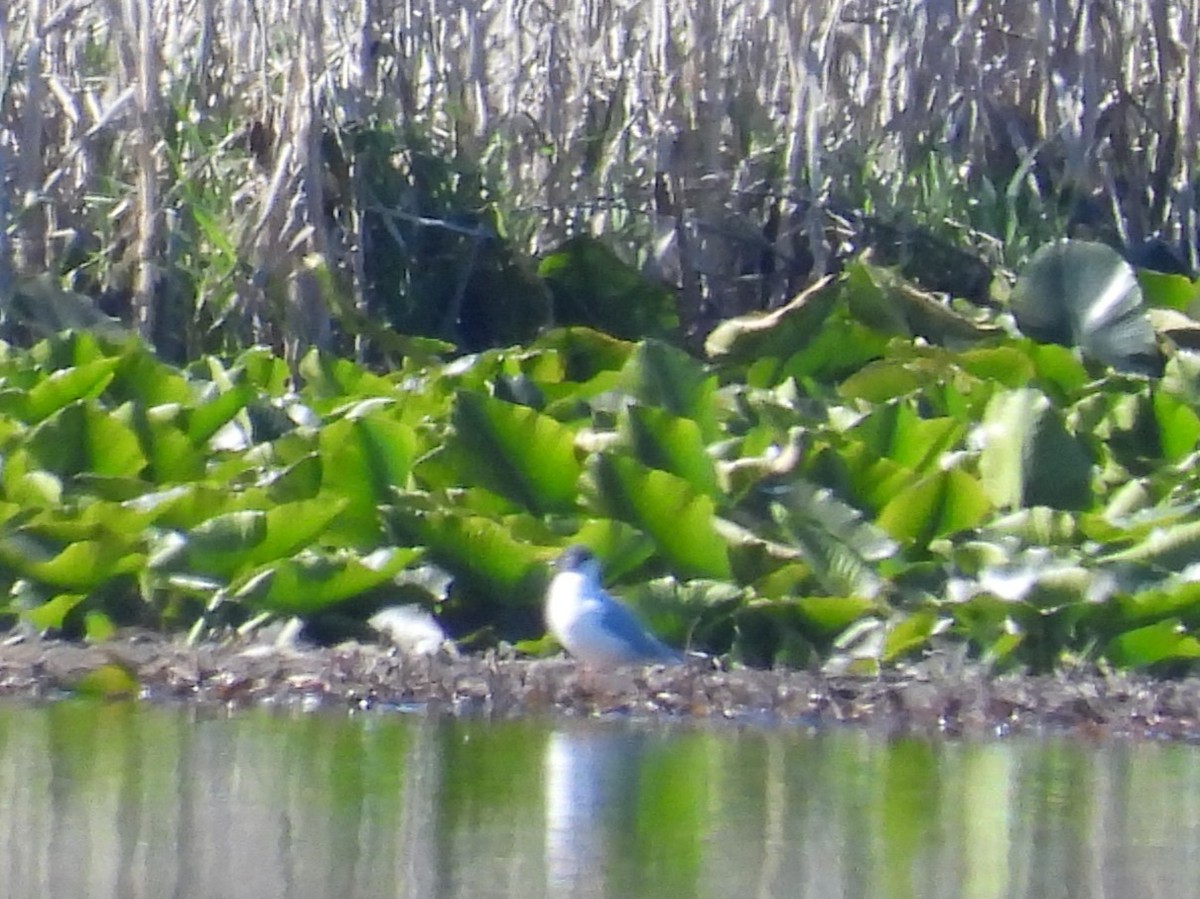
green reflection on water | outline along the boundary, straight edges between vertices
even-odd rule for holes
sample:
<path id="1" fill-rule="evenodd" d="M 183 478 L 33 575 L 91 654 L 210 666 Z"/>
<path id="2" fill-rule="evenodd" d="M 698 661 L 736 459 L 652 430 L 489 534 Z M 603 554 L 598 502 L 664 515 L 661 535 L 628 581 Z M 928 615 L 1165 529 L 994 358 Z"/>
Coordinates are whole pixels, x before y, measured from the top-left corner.
<path id="1" fill-rule="evenodd" d="M 538 896 L 735 896 L 1032 897 L 1151 894 L 1190 888 L 1200 874 L 1200 760 L 1193 746 L 1036 739 L 984 742 L 884 739 L 851 729 L 826 732 L 559 721 L 437 722 L 395 714 L 281 714 L 65 702 L 39 707 L 0 704 L 0 860 L 5 896 Z"/>

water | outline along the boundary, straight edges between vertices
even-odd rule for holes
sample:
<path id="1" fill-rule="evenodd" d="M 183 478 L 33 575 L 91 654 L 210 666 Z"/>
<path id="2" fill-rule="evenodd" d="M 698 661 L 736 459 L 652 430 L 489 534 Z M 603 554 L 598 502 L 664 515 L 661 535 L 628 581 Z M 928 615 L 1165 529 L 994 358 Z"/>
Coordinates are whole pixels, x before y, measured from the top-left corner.
<path id="1" fill-rule="evenodd" d="M 173 897 L 588 896 L 1037 897 L 1190 895 L 1200 876 L 1200 750 L 1192 746 L 1052 738 L 975 742 L 879 738 L 854 729 L 823 732 L 584 722 L 431 722 L 400 714 L 292 715 L 67 702 L 43 707 L 0 705 L 0 895 L 7 897 Z"/>

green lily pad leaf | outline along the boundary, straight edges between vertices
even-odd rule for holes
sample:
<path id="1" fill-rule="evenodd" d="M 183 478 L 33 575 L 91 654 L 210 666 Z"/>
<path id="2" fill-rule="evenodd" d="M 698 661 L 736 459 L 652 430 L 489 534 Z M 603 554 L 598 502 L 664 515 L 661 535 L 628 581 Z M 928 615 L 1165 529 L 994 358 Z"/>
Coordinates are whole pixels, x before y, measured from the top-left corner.
<path id="1" fill-rule="evenodd" d="M 644 465 L 673 473 L 687 481 L 697 492 L 716 497 L 720 492 L 715 467 L 707 452 L 699 426 L 693 420 L 676 416 L 663 409 L 633 404 L 627 407 L 621 417 L 622 430 L 627 436 L 636 456 Z"/>
<path id="2" fill-rule="evenodd" d="M 936 633 L 943 619 L 934 610 L 924 610 L 909 614 L 891 623 L 885 637 L 881 657 L 884 662 L 890 662 L 927 645 L 932 636 Z"/>
<path id="3" fill-rule="evenodd" d="M 604 332 L 584 327 L 554 328 L 541 336 L 534 342 L 533 347 L 556 350 L 563 364 L 563 377 L 569 382 L 581 383 L 590 381 L 605 372 L 619 371 L 627 362 L 635 347 L 634 343 L 616 338 Z"/>
<path id="4" fill-rule="evenodd" d="M 418 444 L 417 437 L 411 428 L 392 419 L 382 410 L 357 416 L 340 418 L 321 429 L 318 440 L 322 494 L 343 503 L 344 509 L 333 528 L 336 534 L 348 542 L 369 546 L 379 537 L 381 524 L 377 507 L 390 500 L 394 489 L 407 483 Z"/>
<path id="5" fill-rule="evenodd" d="M 1152 565 L 1167 571 L 1177 571 L 1200 560 L 1200 521 L 1190 521 L 1156 528 L 1146 537 L 1129 548 L 1105 556 L 1102 561 L 1106 563 L 1127 563 Z"/>
<path id="6" fill-rule="evenodd" d="M 316 400 L 371 396 L 394 397 L 396 391 L 394 385 L 385 378 L 368 371 L 350 360 L 339 358 L 328 353 L 313 349 L 302 358 L 298 367 L 305 381 L 305 394 Z"/>
<path id="7" fill-rule="evenodd" d="M 587 546 L 602 560 L 606 578 L 612 581 L 618 581 L 628 572 L 643 564 L 655 553 L 654 543 L 643 533 L 625 522 L 605 518 L 589 517 L 569 541 Z"/>
<path id="8" fill-rule="evenodd" d="M 1041 248 L 1022 271 L 1012 293 L 1011 308 L 1022 333 L 1041 341 L 1080 347 L 1088 355 L 1120 371 L 1161 376 L 1163 363 L 1142 299 L 1142 294 L 1133 268 L 1114 250 L 1104 244 L 1067 239 Z"/>
<path id="9" fill-rule="evenodd" d="M 535 512 L 567 511 L 574 507 L 581 465 L 575 455 L 575 431 L 556 420 L 527 407 L 464 391 L 457 394 L 452 418 L 454 427 L 444 446 L 421 462 L 417 470 L 418 478 L 432 487 L 481 485 Z"/>
<path id="10" fill-rule="evenodd" d="M 1158 424 L 1160 446 L 1165 458 L 1173 462 L 1178 462 L 1195 450 L 1200 440 L 1200 417 L 1192 407 L 1175 396 L 1156 390 L 1153 396 L 1153 411 Z"/>
<path id="11" fill-rule="evenodd" d="M 1092 463 L 1081 444 L 1068 433 L 1045 395 L 1035 389 L 1021 389 L 998 394 L 989 402 L 979 434 L 983 444 L 979 465 L 982 483 L 993 503 L 999 508 L 1016 508 L 1032 505 L 1045 505 L 1061 509 L 1087 509 L 1092 503 L 1091 485 Z"/>
<path id="12" fill-rule="evenodd" d="M 188 565 L 196 572 L 226 577 L 271 561 L 291 556 L 320 537 L 345 506 L 344 500 L 322 498 L 277 506 L 268 511 L 248 510 L 220 515 L 201 524 L 187 535 L 186 554 Z"/>
<path id="13" fill-rule="evenodd" d="M 40 422 L 55 412 L 77 401 L 94 398 L 100 395 L 112 380 L 114 372 L 122 361 L 119 357 L 109 357 L 85 364 L 52 372 L 24 395 L 24 408 L 16 413 L 25 421 L 32 423 Z"/>
<path id="14" fill-rule="evenodd" d="M 984 489 L 978 481 L 961 470 L 951 469 L 930 474 L 900 491 L 881 511 L 876 524 L 897 540 L 925 546 L 934 538 L 976 527 L 982 523 L 992 511 L 992 506 Z"/>
<path id="15" fill-rule="evenodd" d="M 682 647 L 694 640 L 703 640 L 705 633 L 715 624 L 720 630 L 728 621 L 729 617 L 748 597 L 750 591 L 727 582 L 698 579 L 682 581 L 669 576 L 639 582 L 628 588 L 618 591 L 621 598 L 636 611 L 639 618 L 655 635 L 671 646 Z"/>
<path id="16" fill-rule="evenodd" d="M 715 416 L 715 398 L 717 378 L 691 357 L 681 350 L 660 341 L 646 340 L 639 344 L 622 373 L 622 378 L 629 392 L 645 405 L 660 407 L 679 417 L 692 419 L 699 427 L 705 443 L 719 437 Z"/>
<path id="17" fill-rule="evenodd" d="M 987 593 L 1006 602 L 1022 604 L 1040 614 L 1057 611 L 1067 607 L 1081 608 L 1086 605 L 1099 605 L 1109 600 L 1116 591 L 1116 580 L 1107 573 L 1056 558 L 1046 548 L 1034 547 L 1018 554 L 1010 560 L 983 568 L 974 581 L 952 582 L 948 590 L 959 601 L 975 601 L 979 594 Z"/>
<path id="18" fill-rule="evenodd" d="M 851 498 L 863 507 L 870 510 L 880 510 L 894 499 L 898 493 L 912 484 L 917 475 L 913 470 L 890 459 L 880 456 L 858 441 L 849 440 L 837 451 L 829 449 L 819 451 L 813 456 L 816 470 L 821 470 L 827 461 L 827 455 L 833 455 L 832 467 L 843 472 L 851 490 Z"/>
<path id="19" fill-rule="evenodd" d="M 648 468 L 633 459 L 603 453 L 593 456 L 589 464 L 587 480 L 591 502 L 602 513 L 629 523 L 650 535 L 663 555 L 677 572 L 686 577 L 728 580 L 732 577 L 726 545 L 714 526 L 715 507 L 711 498 L 695 491 L 687 481 L 667 472 Z"/>
<path id="20" fill-rule="evenodd" d="M 893 270 L 875 265 L 861 257 L 847 264 L 844 275 L 847 301 L 853 314 L 873 329 L 885 333 L 905 336 L 919 335 L 936 342 L 977 339 L 999 333 L 999 329 L 994 325 L 983 323 L 960 313 L 931 294 L 918 288 Z"/>
<path id="21" fill-rule="evenodd" d="M 785 358 L 803 347 L 821 333 L 823 324 L 835 305 L 841 290 L 832 276 L 827 276 L 808 288 L 785 305 L 769 313 L 757 313 L 731 318 L 719 324 L 706 338 L 705 351 L 710 359 L 725 362 L 749 362 L 764 357 Z"/>
<path id="22" fill-rule="evenodd" d="M 134 351 L 123 354 L 120 365 L 105 395 L 117 402 L 134 402 L 144 408 L 170 404 L 190 406 L 196 402 L 196 384 L 188 379 L 177 369 L 164 363 L 139 344 Z"/>
<path id="23" fill-rule="evenodd" d="M 79 401 L 62 409 L 31 430 L 27 448 L 40 467 L 61 475 L 88 474 L 111 477 L 134 477 L 146 467 L 147 461 L 134 430 L 115 413 Z"/>
<path id="24" fill-rule="evenodd" d="M 1014 511 L 994 519 L 987 525 L 988 536 L 1014 536 L 1031 545 L 1042 546 L 1077 542 L 1081 534 L 1078 514 L 1042 506 L 1036 506 Z"/>
<path id="25" fill-rule="evenodd" d="M 848 376 L 838 386 L 839 395 L 848 400 L 860 399 L 873 403 L 882 403 L 912 394 L 930 380 L 929 373 L 916 369 L 909 360 L 893 359 L 884 359 L 869 363 Z"/>
<path id="26" fill-rule="evenodd" d="M 208 460 L 204 449 L 196 446 L 182 427 L 183 409 L 176 406 L 164 407 L 160 406 L 150 410 L 143 420 L 141 429 L 142 443 L 148 462 L 148 478 L 159 485 L 197 480 L 203 477 Z"/>
<path id="27" fill-rule="evenodd" d="M 957 364 L 965 371 L 982 380 L 996 382 L 1013 389 L 1027 385 L 1034 378 L 1036 371 L 1033 360 L 1014 346 L 997 346 L 993 347 L 979 347 L 956 354 Z"/>
<path id="28" fill-rule="evenodd" d="M 895 555 L 897 545 L 881 531 L 864 520 L 860 512 L 837 499 L 830 491 L 816 489 L 802 482 L 794 482 L 786 495 L 771 503 L 771 515 L 789 542 L 799 550 L 822 586 L 832 595 L 847 595 L 873 599 L 881 596 L 888 586 L 875 568 L 875 563 Z"/>
<path id="29" fill-rule="evenodd" d="M 153 515 L 152 520 L 160 526 L 182 530 L 188 530 L 226 511 L 230 511 L 231 497 L 228 491 L 209 484 L 186 484 L 143 494 L 124 502 L 136 511 L 143 511 Z"/>
<path id="30" fill-rule="evenodd" d="M 855 372 L 861 371 L 888 350 L 889 338 L 856 320 L 842 307 L 837 307 L 822 323 L 819 331 L 793 352 L 788 348 L 783 349 L 782 356 L 760 356 L 747 366 L 746 382 L 755 386 L 766 387 L 783 383 L 789 378 L 801 383 L 811 380 L 821 383 L 833 383 L 843 379 L 852 382 Z"/>
<path id="31" fill-rule="evenodd" d="M 53 630 L 61 629 L 67 617 L 78 605 L 86 600 L 87 595 L 83 593 L 67 593 L 57 595 L 45 603 L 23 612 L 21 617 L 39 631 Z"/>
<path id="32" fill-rule="evenodd" d="M 88 593 L 115 576 L 132 573 L 138 570 L 145 562 L 145 554 L 129 551 L 116 539 L 79 540 L 60 548 L 31 534 L 19 533 L 0 538 L 0 566 L 21 576 L 62 590 Z"/>
<path id="33" fill-rule="evenodd" d="M 1110 640 L 1105 649 L 1105 655 L 1115 664 L 1122 667 L 1135 667 L 1151 665 L 1165 661 L 1195 659 L 1200 658 L 1200 641 L 1189 634 L 1178 619 L 1169 619 L 1123 633 Z"/>
<path id="34" fill-rule="evenodd" d="M 793 601 L 805 621 L 823 637 L 831 638 L 842 632 L 852 624 L 862 618 L 880 611 L 879 602 L 861 597 L 843 596 L 808 596 L 798 598 Z"/>
<path id="35" fill-rule="evenodd" d="M 63 489 L 63 479 L 54 474 L 37 468 L 28 468 L 32 461 L 25 450 L 18 450 L 8 458 L 0 476 L 2 480 L 5 496 L 11 501 L 27 508 L 57 508 L 62 501 Z"/>
<path id="36" fill-rule="evenodd" d="M 966 424 L 947 417 L 926 418 L 919 415 L 909 403 L 889 403 L 875 409 L 848 433 L 863 441 L 873 455 L 890 458 L 912 470 L 919 473 L 938 463 L 942 454 L 959 443 L 966 430 Z"/>
<path id="37" fill-rule="evenodd" d="M 442 510 L 431 511 L 395 506 L 384 510 L 389 522 L 404 542 L 425 546 L 433 560 L 454 574 L 457 584 L 479 600 L 517 606 L 540 605 L 544 587 L 545 561 L 551 553 L 513 538 L 512 526 L 486 518 Z"/>
<path id="38" fill-rule="evenodd" d="M 98 609 L 91 609 L 84 613 L 84 635 L 87 642 L 92 643 L 102 643 L 112 639 L 116 633 L 117 629 L 112 619 L 104 612 Z"/>
<path id="39" fill-rule="evenodd" d="M 324 477 L 323 465 L 320 456 L 315 453 L 301 458 L 281 472 L 270 484 L 269 493 L 272 501 L 276 503 L 287 503 L 314 498 L 319 493 Z M 347 498 L 344 493 L 341 498 Z"/>
<path id="40" fill-rule="evenodd" d="M 386 548 L 363 558 L 331 555 L 306 551 L 294 557 L 272 563 L 265 569 L 255 573 L 231 591 L 234 598 L 250 606 L 282 614 L 306 615 L 322 611 L 389 582 L 406 567 L 420 557 L 422 551 L 412 548 Z"/>
<path id="41" fill-rule="evenodd" d="M 250 384 L 239 384 L 219 393 L 215 397 L 188 411 L 187 420 L 187 435 L 194 446 L 202 446 L 237 414 L 243 410 L 257 395 L 256 389 Z"/>
<path id="42" fill-rule="evenodd" d="M 1137 278 L 1147 305 L 1153 308 L 1172 309 L 1186 314 L 1200 298 L 1200 281 L 1194 281 L 1183 275 L 1172 274 L 1145 269 L 1137 269 Z"/>
<path id="43" fill-rule="evenodd" d="M 34 531 L 40 536 L 65 543 L 88 539 L 106 539 L 111 541 L 113 549 L 118 552 L 140 546 L 144 529 L 155 519 L 155 511 L 148 509 L 141 509 L 122 503 L 96 499 L 83 506 L 39 511 L 25 520 L 24 525 L 27 530 Z"/>
<path id="44" fill-rule="evenodd" d="M 1159 588 L 1150 589 L 1131 595 L 1116 596 L 1113 603 L 1118 611 L 1118 622 L 1126 629 L 1168 617 L 1186 619 L 1186 623 L 1195 624 L 1200 616 L 1200 583 L 1192 581 Z"/>
<path id="45" fill-rule="evenodd" d="M 246 383 L 254 387 L 272 397 L 280 397 L 288 391 L 291 383 L 291 371 L 286 361 L 273 353 L 269 348 L 260 345 L 250 347 L 237 355 L 234 366 L 245 373 Z"/>

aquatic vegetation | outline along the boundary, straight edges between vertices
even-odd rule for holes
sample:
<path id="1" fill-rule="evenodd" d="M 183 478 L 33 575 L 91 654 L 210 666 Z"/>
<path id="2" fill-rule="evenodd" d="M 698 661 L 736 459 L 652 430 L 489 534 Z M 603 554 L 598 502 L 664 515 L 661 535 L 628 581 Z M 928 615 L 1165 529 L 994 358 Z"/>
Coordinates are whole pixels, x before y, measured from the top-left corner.
<path id="1" fill-rule="evenodd" d="M 1080 656 L 1121 666 L 1185 664 L 1200 653 L 1191 629 L 1200 619 L 1196 469 L 1198 369 L 1180 328 L 1179 297 L 1195 291 L 1183 277 L 1129 280 L 1128 266 L 1100 255 L 1100 302 L 1106 271 L 1128 297 L 1121 316 L 1080 313 L 1091 329 L 1079 346 L 1039 342 L 1019 334 L 1007 314 L 945 304 L 863 259 L 774 312 L 726 320 L 709 336 L 705 360 L 658 339 L 626 341 L 580 326 L 553 329 L 526 344 L 445 358 L 421 351 L 386 374 L 312 350 L 292 369 L 265 349 L 251 348 L 226 363 L 209 355 L 181 369 L 161 361 L 138 340 L 70 332 L 0 358 L 0 577 L 9 621 L 96 639 L 131 621 L 212 635 L 280 616 L 302 616 L 318 632 L 353 633 L 378 607 L 420 602 L 470 647 L 507 638 L 537 652 L 547 564 L 568 542 L 586 543 L 604 560 L 609 584 L 668 640 L 758 664 L 781 662 L 863 671 L 934 649 L 959 646 L 993 664 L 1047 668 Z M 1142 359 L 1146 310 L 1174 309 L 1171 330 L 1158 330 L 1163 375 L 1120 371 L 1088 354 L 1096 340 L 1115 353 L 1132 338 Z M 1065 264 L 1096 265 L 1097 250 L 1064 246 Z"/>

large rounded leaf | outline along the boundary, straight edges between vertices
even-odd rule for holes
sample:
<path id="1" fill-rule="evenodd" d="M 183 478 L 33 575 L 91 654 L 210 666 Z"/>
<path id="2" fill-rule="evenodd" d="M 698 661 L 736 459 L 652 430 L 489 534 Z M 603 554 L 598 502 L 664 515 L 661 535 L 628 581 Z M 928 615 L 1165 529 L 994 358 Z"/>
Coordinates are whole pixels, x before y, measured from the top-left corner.
<path id="1" fill-rule="evenodd" d="M 421 554 L 417 548 L 384 548 L 365 557 L 319 553 L 307 550 L 295 556 L 271 564 L 248 579 L 233 592 L 234 598 L 258 607 L 285 614 L 309 614 L 321 611 L 387 583 Z"/>
<path id="2" fill-rule="evenodd" d="M 588 472 L 593 503 L 606 514 L 634 525 L 652 537 L 663 554 L 677 571 L 685 576 L 728 580 L 732 577 L 726 546 L 714 525 L 715 503 L 707 496 L 699 493 L 685 480 L 667 472 L 648 468 L 629 458 L 600 453 L 591 460 Z"/>
<path id="3" fill-rule="evenodd" d="M 622 371 L 622 380 L 626 389 L 637 399 L 647 405 L 660 407 L 677 416 L 689 418 L 696 422 L 705 441 L 713 440 L 719 435 L 714 412 L 717 377 L 682 350 L 660 341 L 648 340 L 640 343 Z"/>
<path id="4" fill-rule="evenodd" d="M 622 412 L 621 426 L 639 460 L 650 467 L 668 471 L 686 480 L 699 492 L 716 497 L 719 493 L 718 481 L 712 460 L 706 451 L 700 427 L 694 420 L 673 415 L 663 409 L 632 404 Z"/>
<path id="5" fill-rule="evenodd" d="M 1163 366 L 1133 268 L 1114 250 L 1100 243 L 1066 240 L 1041 248 L 1022 272 L 1013 291 L 1011 307 L 1019 327 L 1027 335 L 1041 341 L 1079 346 L 1087 355 L 1122 371 L 1159 376 Z"/>
<path id="6" fill-rule="evenodd" d="M 345 501 L 345 511 L 334 524 L 337 534 L 352 542 L 369 543 L 377 538 L 380 528 L 377 507 L 391 498 L 393 488 L 405 486 L 417 445 L 417 439 L 411 428 L 397 421 L 384 411 L 341 418 L 322 429 L 319 439 L 321 488 L 327 496 Z"/>
<path id="7" fill-rule="evenodd" d="M 385 508 L 390 524 L 404 540 L 427 547 L 433 560 L 454 574 L 456 581 L 479 601 L 521 606 L 537 605 L 541 600 L 541 583 L 536 579 L 544 569 L 544 552 L 514 537 L 511 524 L 445 509 L 430 511 L 404 506 Z"/>
<path id="8" fill-rule="evenodd" d="M 753 313 L 728 319 L 719 324 L 706 338 L 705 351 L 709 358 L 725 362 L 744 362 L 767 356 L 787 356 L 803 347 L 821 333 L 823 323 L 835 306 L 838 294 L 833 276 L 826 276 L 781 307 L 768 313 Z"/>
<path id="9" fill-rule="evenodd" d="M 936 471 L 907 486 L 893 497 L 881 511 L 877 524 L 895 538 L 922 546 L 927 545 L 933 538 L 965 530 L 979 525 L 991 510 L 991 505 L 980 483 L 962 471 L 951 469 Z"/>
<path id="10" fill-rule="evenodd" d="M 193 529 L 186 537 L 186 564 L 190 570 L 220 577 L 227 577 L 265 563 L 290 556 L 317 540 L 344 508 L 345 501 L 322 498 L 280 505 L 266 511 L 250 510 L 233 512 L 217 516 Z"/>
<path id="11" fill-rule="evenodd" d="M 979 435 L 983 445 L 979 465 L 984 488 L 995 505 L 1002 508 L 1043 505 L 1061 509 L 1086 509 L 1091 503 L 1091 461 L 1079 442 L 1069 434 L 1045 395 L 1035 389 L 1022 389 L 997 394 L 988 405 Z"/>
<path id="12" fill-rule="evenodd" d="M 147 464 L 135 432 L 119 413 L 107 410 L 96 404 L 79 401 L 66 406 L 43 421 L 31 431 L 28 448 L 39 466 L 60 475 L 73 476 L 85 473 L 111 477 L 132 477 L 138 475 Z"/>
<path id="13" fill-rule="evenodd" d="M 574 430 L 528 407 L 467 391 L 457 393 L 452 419 L 454 428 L 445 445 L 418 465 L 418 476 L 430 487 L 482 486 L 537 513 L 571 509 L 574 505 L 577 480 L 582 467 L 575 457 Z"/>

